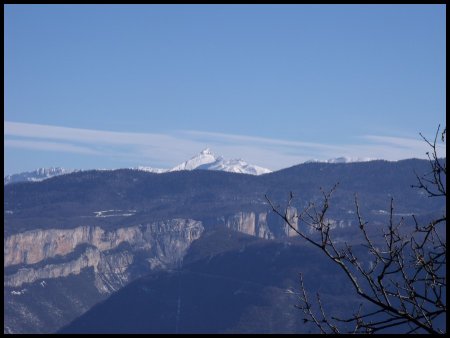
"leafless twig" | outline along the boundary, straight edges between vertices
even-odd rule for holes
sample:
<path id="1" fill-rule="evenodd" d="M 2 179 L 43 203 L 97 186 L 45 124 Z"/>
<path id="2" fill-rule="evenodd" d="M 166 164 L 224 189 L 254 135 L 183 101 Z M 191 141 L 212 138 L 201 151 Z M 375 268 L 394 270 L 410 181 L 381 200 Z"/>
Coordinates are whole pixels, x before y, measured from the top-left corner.
<path id="1" fill-rule="evenodd" d="M 355 206 L 360 235 L 371 259 L 369 268 L 364 267 L 362 260 L 347 243 L 339 246 L 334 239 L 327 216 L 332 195 L 337 188 L 337 183 L 328 193 L 322 191 L 323 197 L 321 205 L 311 203 L 299 214 L 293 214 L 287 211 L 292 209 L 293 193 L 288 200 L 288 206 L 283 212 L 266 196 L 273 211 L 284 220 L 289 227 L 302 238 L 320 250 L 341 269 L 355 291 L 367 304 L 371 304 L 375 310 L 365 311 L 363 305 L 349 318 L 340 318 L 333 316 L 327 316 L 320 295 L 316 295 L 316 307 L 311 304 L 301 274 L 300 279 L 301 298 L 298 306 L 305 316 L 304 322 L 313 322 L 322 333 L 340 333 L 339 324 L 354 324 L 349 333 L 376 333 L 396 327 L 405 327 L 408 333 L 426 332 L 431 333 L 443 333 L 441 329 L 435 326 L 436 319 L 446 315 L 446 243 L 445 235 L 446 214 L 427 224 L 420 224 L 414 216 L 415 227 L 412 233 L 402 231 L 404 220 L 394 221 L 394 199 L 390 201 L 389 221 L 383 232 L 383 241 L 375 241 L 367 231 L 368 223 L 363 220 L 357 196 L 355 194 Z M 416 175 L 419 184 L 413 186 L 427 192 L 430 197 L 446 198 L 446 161 L 437 157 L 438 128 L 434 141 L 430 142 L 420 134 L 433 151 L 427 153 L 432 171 L 422 176 Z M 319 236 L 314 238 L 305 230 L 309 228 L 316 231 Z M 440 136 L 445 141 L 446 127 Z"/>

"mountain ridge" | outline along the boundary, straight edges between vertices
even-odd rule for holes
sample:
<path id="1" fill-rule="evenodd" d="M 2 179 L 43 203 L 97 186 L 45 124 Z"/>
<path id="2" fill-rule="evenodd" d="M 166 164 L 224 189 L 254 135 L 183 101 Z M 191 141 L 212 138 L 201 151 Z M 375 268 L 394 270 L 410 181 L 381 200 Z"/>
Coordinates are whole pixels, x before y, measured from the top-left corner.
<path id="1" fill-rule="evenodd" d="M 259 175 L 272 172 L 271 170 L 258 166 L 250 164 L 241 159 L 235 159 L 227 160 L 220 156 L 215 155 L 210 148 L 205 148 L 200 153 L 181 163 L 169 169 L 148 167 L 149 166 L 140 166 L 129 169 L 161 174 L 162 173 L 186 170 L 197 170 L 195 169 L 222 171 L 255 175 Z M 102 169 L 87 169 L 83 170 L 77 169 L 67 169 L 59 167 L 51 167 L 49 168 L 39 168 L 35 170 L 7 175 L 4 178 L 4 185 L 13 183 L 26 181 L 29 182 L 36 182 L 44 180 L 48 178 L 79 171 L 98 170 Z"/>
<path id="2" fill-rule="evenodd" d="M 73 173 L 81 170 L 77 169 L 68 169 L 60 167 L 50 167 L 48 168 L 39 168 L 35 170 L 8 175 L 4 176 L 4 185 L 12 183 L 26 181 L 33 182 L 37 182 L 56 176 Z"/>
<path id="3" fill-rule="evenodd" d="M 171 168 L 157 168 L 140 165 L 129 169 L 159 174 L 170 172 L 186 170 L 205 170 L 222 171 L 236 173 L 248 174 L 257 176 L 275 172 L 266 168 L 248 163 L 242 159 L 225 159 L 223 156 L 214 154 L 211 149 L 207 147 L 198 154 L 183 162 Z M 4 185 L 13 183 L 26 181 L 31 182 L 38 182 L 56 176 L 80 171 L 99 170 L 103 170 L 98 168 L 88 169 L 68 169 L 60 167 L 51 167 L 47 168 L 39 168 L 35 170 L 11 174 L 4 177 Z M 349 157 L 344 156 L 324 160 L 312 159 L 296 165 L 311 163 L 326 163 L 337 164 L 375 161 L 383 159 L 379 159 L 364 157 Z M 121 170 L 126 168 L 117 168 Z M 287 169 L 286 167 L 279 170 Z"/>

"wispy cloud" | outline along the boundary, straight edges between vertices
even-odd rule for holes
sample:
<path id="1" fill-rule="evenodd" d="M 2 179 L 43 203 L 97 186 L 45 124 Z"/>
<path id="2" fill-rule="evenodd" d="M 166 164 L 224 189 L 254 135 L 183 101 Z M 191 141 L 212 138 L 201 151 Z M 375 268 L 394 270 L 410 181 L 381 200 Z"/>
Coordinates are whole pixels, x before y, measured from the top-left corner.
<path id="1" fill-rule="evenodd" d="M 275 170 L 297 164 L 313 158 L 323 160 L 339 156 L 379 158 L 390 160 L 395 160 L 414 157 L 424 158 L 426 153 L 429 149 L 425 142 L 418 137 L 417 139 L 375 135 L 360 135 L 354 144 L 328 144 L 267 138 L 241 135 L 190 130 L 186 131 L 175 131 L 166 134 L 154 133 L 134 133 L 75 128 L 5 121 L 4 135 L 5 141 L 5 147 L 49 151 L 55 151 L 126 159 L 131 163 L 146 165 L 168 167 L 175 165 L 194 155 L 207 145 L 215 152 L 227 158 L 240 157 L 251 163 Z M 440 145 L 439 150 L 442 157 L 446 156 L 444 145 Z"/>
<path id="2" fill-rule="evenodd" d="M 170 136 L 163 134 L 132 133 L 85 129 L 63 127 L 57 126 L 35 124 L 11 122 L 5 122 L 5 135 L 9 135 L 22 137 L 33 138 L 54 139 L 85 143 L 120 144 L 130 144 L 151 145 L 157 142 L 165 141 L 169 142 L 172 140 Z"/>
<path id="3" fill-rule="evenodd" d="M 398 137 L 387 136 L 365 135 L 364 138 L 378 144 L 385 144 L 402 148 L 411 149 L 415 149 L 423 147 L 426 147 L 426 143 L 421 139 L 402 138 Z M 438 146 L 442 147 L 442 144 L 438 144 Z"/>
<path id="4" fill-rule="evenodd" d="M 200 131 L 189 131 L 181 132 L 193 138 L 201 138 L 220 141 L 224 141 L 227 143 L 243 143 L 250 144 L 267 145 L 286 146 L 300 148 L 322 149 L 333 150 L 341 150 L 342 147 L 318 143 L 302 142 L 258 137 L 241 135 L 220 133 L 216 133 Z"/>
<path id="5" fill-rule="evenodd" d="M 64 127 L 47 125 L 12 122 L 5 121 L 4 135 L 7 142 L 7 137 L 21 138 L 22 143 L 16 143 L 16 147 L 20 145 L 24 149 L 28 143 L 30 149 L 52 150 L 49 142 L 36 142 L 33 140 L 41 140 L 52 141 L 53 150 L 56 150 L 55 143 L 60 143 L 61 145 L 58 150 L 66 149 L 67 152 L 80 152 L 82 148 L 87 155 L 89 150 L 91 150 L 90 154 L 109 156 L 122 156 L 137 160 L 146 161 L 158 161 L 164 163 L 168 163 L 175 160 L 178 157 L 183 159 L 186 155 L 186 150 L 189 149 L 197 151 L 201 144 L 167 134 L 147 133 L 133 133 Z M 14 142 L 9 144 L 14 147 Z"/>
<path id="6" fill-rule="evenodd" d="M 49 142 L 33 140 L 34 141 L 24 140 L 5 140 L 5 147 L 17 148 L 38 150 L 49 151 L 56 151 L 74 153 L 93 155 L 99 155 L 99 152 L 89 148 L 75 145 L 55 142 Z"/>
<path id="7" fill-rule="evenodd" d="M 426 158 L 426 152 L 430 151 L 429 145 L 422 139 L 418 135 L 418 139 L 400 137 L 369 135 L 362 136 L 362 138 L 370 142 L 369 144 L 360 147 L 364 150 L 376 154 L 378 158 L 382 158 L 394 160 L 408 158 Z M 442 142 L 438 142 L 436 145 L 439 156 L 446 157 L 446 145 Z M 428 141 L 432 141 L 431 137 Z"/>

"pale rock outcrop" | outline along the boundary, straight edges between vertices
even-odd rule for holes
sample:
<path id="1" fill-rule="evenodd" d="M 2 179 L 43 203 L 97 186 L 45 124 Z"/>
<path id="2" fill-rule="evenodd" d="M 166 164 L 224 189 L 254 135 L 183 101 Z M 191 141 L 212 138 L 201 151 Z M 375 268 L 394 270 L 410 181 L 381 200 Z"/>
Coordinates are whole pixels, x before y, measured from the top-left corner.
<path id="1" fill-rule="evenodd" d="M 256 235 L 255 212 L 240 212 L 232 216 L 227 219 L 227 227 L 234 230 L 250 235 L 254 236 Z"/>
<path id="2" fill-rule="evenodd" d="M 269 228 L 267 220 L 267 213 L 263 212 L 256 214 L 253 212 L 240 212 L 226 218 L 225 222 L 225 226 L 233 230 L 238 231 L 243 233 L 261 238 L 268 239 L 272 239 L 276 237 Z"/>
<path id="3" fill-rule="evenodd" d="M 266 212 L 262 212 L 258 214 L 258 218 L 257 229 L 258 231 L 256 235 L 257 237 L 267 239 L 273 239 L 274 237 L 273 233 L 270 230 L 268 226 L 267 218 L 267 214 Z"/>
<path id="4" fill-rule="evenodd" d="M 290 224 L 297 230 L 298 230 L 298 216 L 297 209 L 293 207 L 288 207 L 286 212 L 287 220 L 288 218 Z M 286 222 L 284 224 L 284 232 L 287 237 L 292 237 L 297 235 L 296 231 Z"/>
<path id="5" fill-rule="evenodd" d="M 25 283 L 32 283 L 39 279 L 48 279 L 68 276 L 70 274 L 79 274 L 83 268 L 94 267 L 94 270 L 97 271 L 97 267 L 100 261 L 100 253 L 97 249 L 88 247 L 85 252 L 76 259 L 71 261 L 59 264 L 48 264 L 41 268 L 22 268 L 12 275 L 4 275 L 4 286 L 15 287 L 19 287 Z"/>
<path id="6" fill-rule="evenodd" d="M 78 246 L 82 244 L 89 244 L 101 251 L 108 250 L 117 247 L 120 243 L 125 242 L 133 243 L 138 241 L 143 235 L 137 226 L 125 228 L 120 228 L 113 231 L 107 231 L 97 226 L 82 226 L 72 229 L 62 229 L 34 230 L 9 236 L 4 241 L 4 267 L 20 264 L 34 264 L 46 259 L 58 256 L 63 256 L 69 254 Z"/>
<path id="7" fill-rule="evenodd" d="M 135 252 L 144 252 L 149 269 L 166 268 L 180 263 L 191 243 L 200 237 L 204 229 L 201 222 L 188 219 L 174 219 L 164 221 L 107 230 L 97 226 L 81 226 L 71 229 L 60 229 L 34 230 L 12 235 L 4 239 L 4 267 L 17 266 L 21 267 L 16 272 L 5 276 L 3 285 L 11 287 L 19 287 L 26 283 L 32 283 L 38 280 L 53 278 L 65 277 L 71 274 L 78 274 L 85 268 L 94 268 L 96 288 L 102 293 L 107 293 L 117 290 L 130 281 L 129 267 L 135 261 Z M 295 231 L 286 223 L 272 226 L 274 230 L 269 227 L 268 212 L 239 212 L 222 219 L 226 227 L 252 236 L 267 239 L 296 236 Z M 297 228 L 297 210 L 291 207 L 287 211 L 287 215 L 292 220 L 291 224 Z M 88 247 L 75 257 L 65 260 L 66 256 L 73 252 L 83 244 Z M 63 262 L 45 264 L 47 259 L 59 258 Z M 128 244 L 128 249 L 124 250 L 116 249 L 123 243 Z"/>
<path id="8" fill-rule="evenodd" d="M 73 274 L 79 274 L 84 268 L 93 268 L 95 273 L 95 284 L 100 293 L 108 293 L 117 290 L 128 282 L 130 277 L 128 267 L 133 264 L 135 252 L 145 252 L 149 268 L 164 267 L 179 264 L 191 243 L 200 237 L 204 229 L 201 222 L 188 219 L 174 219 L 166 221 L 115 229 L 109 231 L 97 226 L 82 226 L 72 229 L 61 229 L 35 230 L 13 235 L 4 239 L 4 267 L 21 265 L 17 272 L 4 276 L 4 286 L 18 287 L 25 283 L 31 283 L 41 279 L 64 277 Z M 75 258 L 64 260 L 65 256 L 74 252 L 81 245 L 87 245 L 86 249 Z M 45 265 L 46 259 L 59 258 L 62 262 Z M 127 249 L 121 250 L 117 249 L 123 242 L 128 244 Z"/>

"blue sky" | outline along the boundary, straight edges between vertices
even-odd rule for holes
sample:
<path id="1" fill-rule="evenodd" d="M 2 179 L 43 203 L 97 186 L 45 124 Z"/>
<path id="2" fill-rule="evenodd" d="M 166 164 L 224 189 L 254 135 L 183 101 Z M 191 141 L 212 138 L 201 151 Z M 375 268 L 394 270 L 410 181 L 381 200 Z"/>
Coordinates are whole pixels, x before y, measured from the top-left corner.
<path id="1" fill-rule="evenodd" d="M 392 160 L 415 157 L 424 158 L 427 149 L 418 132 L 432 138 L 438 125 L 445 125 L 446 22 L 445 5 L 113 5 L 5 5 L 4 106 L 5 174 L 52 166 L 80 169 L 134 167 L 140 165 L 166 168 L 171 167 L 193 156 L 207 146 L 227 158 L 243 158 L 248 162 L 275 170 L 315 158 L 321 160 L 339 156 L 381 158 Z M 439 149 L 445 157 L 445 146 Z"/>

